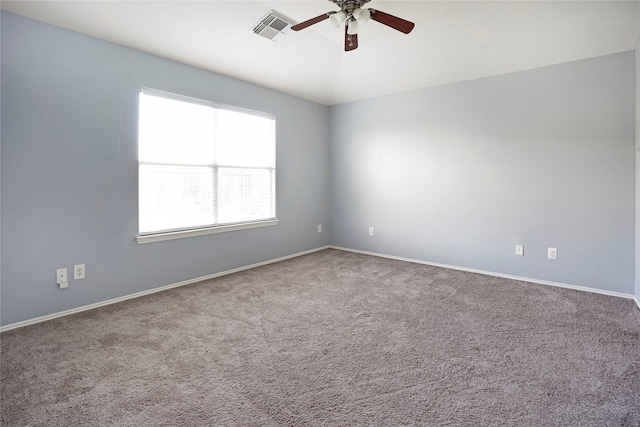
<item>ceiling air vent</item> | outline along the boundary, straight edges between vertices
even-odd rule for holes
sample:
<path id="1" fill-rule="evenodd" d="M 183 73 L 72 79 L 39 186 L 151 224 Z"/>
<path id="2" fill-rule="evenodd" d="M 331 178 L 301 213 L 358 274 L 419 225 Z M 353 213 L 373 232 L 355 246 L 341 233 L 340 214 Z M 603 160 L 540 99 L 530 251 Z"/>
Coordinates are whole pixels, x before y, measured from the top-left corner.
<path id="1" fill-rule="evenodd" d="M 275 41 L 282 35 L 286 34 L 293 23 L 292 21 L 276 11 L 271 11 L 253 28 L 253 32 L 256 34 L 271 40 Z"/>

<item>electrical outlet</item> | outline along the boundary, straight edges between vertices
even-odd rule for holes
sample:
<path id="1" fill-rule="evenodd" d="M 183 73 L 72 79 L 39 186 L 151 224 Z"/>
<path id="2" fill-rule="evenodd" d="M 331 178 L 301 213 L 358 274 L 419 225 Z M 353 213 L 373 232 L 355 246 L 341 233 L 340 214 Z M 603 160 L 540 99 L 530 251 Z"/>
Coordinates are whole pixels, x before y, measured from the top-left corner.
<path id="1" fill-rule="evenodd" d="M 515 255 L 520 256 L 524 256 L 524 246 L 522 245 L 516 245 L 515 250 Z"/>
<path id="2" fill-rule="evenodd" d="M 84 279 L 85 277 L 85 264 L 81 264 L 79 265 L 75 265 L 74 268 L 74 280 Z"/>
<path id="3" fill-rule="evenodd" d="M 318 233 L 321 233 L 322 231 L 322 225 L 320 224 L 318 224 L 317 229 Z"/>
<path id="4" fill-rule="evenodd" d="M 374 227 L 369 227 L 369 236 L 374 236 Z"/>
<path id="5" fill-rule="evenodd" d="M 548 247 L 548 259 L 556 260 L 557 258 L 557 248 Z"/>

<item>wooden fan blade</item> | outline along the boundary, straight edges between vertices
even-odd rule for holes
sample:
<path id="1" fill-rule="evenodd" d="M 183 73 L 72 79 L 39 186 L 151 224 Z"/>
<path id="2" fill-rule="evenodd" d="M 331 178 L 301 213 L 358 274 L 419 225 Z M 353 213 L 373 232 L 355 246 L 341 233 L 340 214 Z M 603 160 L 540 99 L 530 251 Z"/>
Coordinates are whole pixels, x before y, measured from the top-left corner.
<path id="1" fill-rule="evenodd" d="M 319 22 L 320 22 L 329 18 L 332 13 L 325 13 L 325 14 L 318 16 L 303 22 L 295 25 L 291 27 L 292 30 L 297 31 L 301 30 Z"/>
<path id="2" fill-rule="evenodd" d="M 414 23 L 378 10 L 373 9 L 369 9 L 371 13 L 370 18 L 374 20 L 397 30 L 403 33 L 408 34 L 411 32 L 415 25 Z"/>
<path id="3" fill-rule="evenodd" d="M 349 51 L 354 50 L 358 48 L 358 39 L 357 34 L 349 35 L 347 32 L 348 28 L 349 27 L 345 26 L 345 51 Z"/>

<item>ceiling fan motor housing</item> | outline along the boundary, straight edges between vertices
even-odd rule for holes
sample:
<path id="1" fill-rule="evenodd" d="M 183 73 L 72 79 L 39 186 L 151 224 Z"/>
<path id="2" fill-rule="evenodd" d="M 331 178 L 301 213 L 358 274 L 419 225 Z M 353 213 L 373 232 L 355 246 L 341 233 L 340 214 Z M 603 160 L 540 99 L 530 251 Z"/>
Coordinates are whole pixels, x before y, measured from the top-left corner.
<path id="1" fill-rule="evenodd" d="M 334 3 L 344 12 L 345 12 L 348 17 L 352 17 L 354 11 L 360 8 L 371 0 L 329 0 Z"/>

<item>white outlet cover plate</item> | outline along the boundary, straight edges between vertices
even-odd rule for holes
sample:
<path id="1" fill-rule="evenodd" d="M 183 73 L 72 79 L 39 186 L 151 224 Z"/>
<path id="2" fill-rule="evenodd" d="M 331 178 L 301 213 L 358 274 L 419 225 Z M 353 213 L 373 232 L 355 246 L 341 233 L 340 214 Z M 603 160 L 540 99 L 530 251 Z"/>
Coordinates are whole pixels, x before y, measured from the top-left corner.
<path id="1" fill-rule="evenodd" d="M 79 265 L 75 265 L 74 268 L 74 280 L 83 279 L 85 278 L 85 264 L 81 264 Z"/>
<path id="2" fill-rule="evenodd" d="M 522 245 L 516 245 L 515 254 L 518 256 L 523 256 L 524 254 L 524 246 Z"/>

